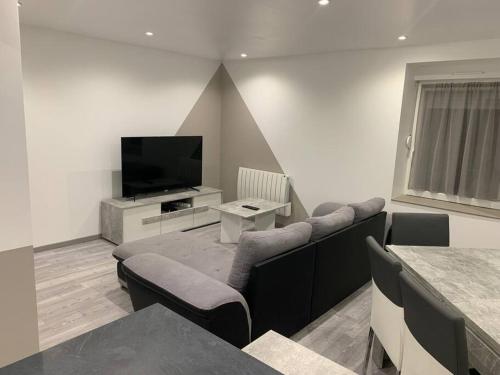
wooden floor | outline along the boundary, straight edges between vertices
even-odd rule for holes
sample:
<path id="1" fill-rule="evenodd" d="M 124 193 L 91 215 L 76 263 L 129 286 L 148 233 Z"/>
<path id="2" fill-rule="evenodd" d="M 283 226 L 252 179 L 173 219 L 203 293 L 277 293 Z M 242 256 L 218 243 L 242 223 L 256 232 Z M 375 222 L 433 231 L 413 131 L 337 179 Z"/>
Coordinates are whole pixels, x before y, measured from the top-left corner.
<path id="1" fill-rule="evenodd" d="M 40 345 L 42 350 L 50 347 L 127 315 L 133 311 L 128 294 L 119 285 L 116 274 L 116 261 L 110 256 L 115 246 L 104 240 L 96 240 L 85 243 L 42 252 L 35 254 L 35 270 L 38 306 Z M 356 372 L 361 373 L 367 339 L 371 297 L 371 288 L 367 285 L 291 338 L 314 351 Z M 211 227 L 198 230 L 197 234 L 208 239 L 217 235 L 218 229 Z M 370 369 L 369 374 L 397 374 L 393 367 L 384 370 Z"/>
<path id="2" fill-rule="evenodd" d="M 371 285 L 367 284 L 319 318 L 294 335 L 292 339 L 313 351 L 338 363 L 359 374 L 362 372 L 367 343 L 371 305 Z M 385 369 L 379 369 L 370 361 L 367 373 L 379 375 L 385 374 L 396 375 L 398 370 L 389 363 Z"/>
<path id="3" fill-rule="evenodd" d="M 126 315 L 133 311 L 129 296 L 118 284 L 116 273 L 116 261 L 111 255 L 115 246 L 104 240 L 96 240 L 81 244 L 35 253 L 35 272 L 39 325 L 40 346 L 41 350 L 45 349 L 113 321 Z"/>

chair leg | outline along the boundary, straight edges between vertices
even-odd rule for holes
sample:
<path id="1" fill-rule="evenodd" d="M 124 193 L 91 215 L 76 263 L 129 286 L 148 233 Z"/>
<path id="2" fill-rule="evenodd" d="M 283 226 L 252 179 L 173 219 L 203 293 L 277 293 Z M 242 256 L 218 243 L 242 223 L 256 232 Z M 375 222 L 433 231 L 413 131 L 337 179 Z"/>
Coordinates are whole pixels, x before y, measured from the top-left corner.
<path id="1" fill-rule="evenodd" d="M 374 335 L 372 346 L 372 350 L 371 359 L 372 363 L 379 369 L 383 369 L 386 364 L 387 360 L 389 360 L 389 358 L 385 350 L 380 341 L 376 335 Z"/>
<path id="2" fill-rule="evenodd" d="M 362 374 L 365 375 L 367 374 L 367 371 L 370 355 L 373 341 L 374 333 L 373 329 L 370 327 L 368 338 L 367 348 L 366 350 L 365 357 Z"/>

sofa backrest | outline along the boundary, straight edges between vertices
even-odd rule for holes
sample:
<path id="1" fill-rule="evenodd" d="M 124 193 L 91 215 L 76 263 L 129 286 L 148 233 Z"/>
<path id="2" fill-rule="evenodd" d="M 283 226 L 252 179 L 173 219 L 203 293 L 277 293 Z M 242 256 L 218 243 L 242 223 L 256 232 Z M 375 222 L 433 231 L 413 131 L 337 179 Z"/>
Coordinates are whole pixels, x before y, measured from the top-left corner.
<path id="1" fill-rule="evenodd" d="M 248 303 L 252 318 L 252 340 L 271 329 L 285 336 L 290 336 L 328 310 L 370 280 L 371 276 L 365 238 L 370 235 L 379 241 L 383 240 L 386 216 L 386 212 L 381 212 L 376 215 L 349 226 L 318 241 L 313 241 L 297 248 L 257 263 L 252 266 L 244 295 Z"/>
<path id="2" fill-rule="evenodd" d="M 244 295 L 248 303 L 252 320 L 252 341 L 271 329 L 285 336 L 290 336 L 311 322 L 310 313 L 315 262 L 314 263 L 316 243 L 310 242 L 302 246 L 253 265 Z"/>
<path id="3" fill-rule="evenodd" d="M 229 275 L 228 281 L 228 285 L 241 292 L 245 290 L 252 266 L 257 263 L 306 244 L 310 241 L 312 228 L 310 224 L 303 222 L 291 224 L 283 228 L 279 228 L 265 231 L 248 231 L 241 234 L 240 239 Z"/>
<path id="4" fill-rule="evenodd" d="M 314 279 L 311 313 L 312 319 L 316 319 L 349 295 L 371 280 L 371 274 L 368 251 L 366 244 L 366 237 L 373 236 L 377 242 L 383 245 L 386 218 L 387 213 L 383 211 L 324 238 L 316 242 L 316 249 Z"/>
<path id="5" fill-rule="evenodd" d="M 311 239 L 315 241 L 319 240 L 324 237 L 334 233 L 353 224 L 355 216 L 354 208 L 348 206 L 344 206 L 339 208 L 333 212 L 326 215 L 316 217 L 312 217 L 305 219 L 312 227 L 312 232 Z"/>
<path id="6" fill-rule="evenodd" d="M 359 222 L 376 215 L 377 214 L 382 211 L 385 205 L 385 198 L 375 197 L 363 202 L 351 203 L 348 205 L 354 209 L 355 213 L 355 217 L 354 222 Z"/>

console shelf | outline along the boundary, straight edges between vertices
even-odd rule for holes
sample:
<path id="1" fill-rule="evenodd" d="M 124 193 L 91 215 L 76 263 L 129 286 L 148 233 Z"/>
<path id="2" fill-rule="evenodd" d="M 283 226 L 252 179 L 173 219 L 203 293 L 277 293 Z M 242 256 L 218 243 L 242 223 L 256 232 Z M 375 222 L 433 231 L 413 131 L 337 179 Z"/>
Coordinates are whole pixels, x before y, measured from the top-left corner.
<path id="1" fill-rule="evenodd" d="M 184 230 L 220 221 L 220 214 L 208 207 L 220 205 L 222 201 L 222 190 L 202 186 L 197 188 L 199 191 L 192 190 L 178 191 L 167 194 L 152 196 L 134 200 L 123 198 L 106 199 L 101 202 L 101 217 L 102 237 L 116 244 L 132 241 L 178 230 Z M 174 207 L 172 211 L 165 212 L 166 207 L 170 208 Z M 179 202 L 179 208 L 175 209 L 175 204 Z"/>

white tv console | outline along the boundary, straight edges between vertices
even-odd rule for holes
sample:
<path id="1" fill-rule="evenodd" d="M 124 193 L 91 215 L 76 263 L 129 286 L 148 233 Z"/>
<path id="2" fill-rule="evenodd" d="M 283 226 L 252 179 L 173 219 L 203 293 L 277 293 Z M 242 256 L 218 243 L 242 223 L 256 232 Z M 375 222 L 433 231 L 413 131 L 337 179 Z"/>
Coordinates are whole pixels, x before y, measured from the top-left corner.
<path id="1" fill-rule="evenodd" d="M 195 190 L 189 190 L 154 196 L 134 200 L 129 198 L 117 198 L 102 200 L 101 205 L 101 221 L 102 237 L 116 244 L 132 241 L 178 230 L 184 230 L 220 221 L 220 213 L 208 207 L 222 204 L 222 191 L 214 188 L 200 186 Z M 170 210 L 175 203 L 186 207 L 179 207 L 175 210 Z"/>

